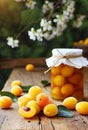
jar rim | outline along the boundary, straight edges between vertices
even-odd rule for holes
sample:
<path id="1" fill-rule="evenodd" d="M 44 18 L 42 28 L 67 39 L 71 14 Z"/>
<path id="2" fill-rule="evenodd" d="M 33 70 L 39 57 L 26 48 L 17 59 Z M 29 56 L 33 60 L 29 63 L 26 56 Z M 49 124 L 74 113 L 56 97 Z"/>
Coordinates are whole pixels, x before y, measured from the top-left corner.
<path id="1" fill-rule="evenodd" d="M 78 49 L 70 48 L 72 49 L 68 48 L 56 48 L 52 50 L 52 55 L 61 55 L 65 56 L 70 55 L 82 55 L 83 51 L 82 49 Z"/>

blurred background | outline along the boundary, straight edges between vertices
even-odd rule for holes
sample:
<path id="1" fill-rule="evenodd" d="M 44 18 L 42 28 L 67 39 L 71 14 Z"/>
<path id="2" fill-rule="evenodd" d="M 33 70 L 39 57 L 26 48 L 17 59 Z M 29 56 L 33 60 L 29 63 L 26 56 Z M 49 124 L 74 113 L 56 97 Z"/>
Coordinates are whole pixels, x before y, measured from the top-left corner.
<path id="1" fill-rule="evenodd" d="M 77 11 L 73 12 L 76 14 L 76 12 L 85 15 L 85 19 L 84 19 L 82 24 L 80 28 L 73 28 L 69 22 L 68 25 L 68 26 L 64 31 L 62 35 L 53 39 L 48 41 L 46 40 L 45 40 L 41 42 L 36 40 L 37 41 L 33 41 L 29 39 L 28 32 L 33 25 L 34 27 L 38 25 L 37 21 L 35 25 L 35 22 L 33 21 L 39 20 L 41 17 L 42 16 L 41 9 L 40 9 L 36 7 L 35 9 L 31 10 L 25 6 L 24 7 L 24 2 L 17 2 L 14 0 L 0 0 L 0 59 L 18 58 L 43 57 L 47 57 L 51 56 L 51 52 L 53 48 L 73 48 L 74 41 L 75 42 L 81 40 L 82 40 L 88 37 L 88 0 L 73 0 L 76 2 L 75 9 Z M 19 47 L 15 48 L 11 48 L 11 47 L 7 45 L 7 37 L 11 37 L 10 36 L 16 37 L 20 36 L 19 37 L 20 42 Z M 8 77 L 11 71 L 12 70 L 0 70 L 0 88 L 2 89 L 4 84 Z M 44 3 L 45 0 L 35 0 L 40 7 L 42 3 Z M 51 2 L 54 0 L 50 0 Z"/>

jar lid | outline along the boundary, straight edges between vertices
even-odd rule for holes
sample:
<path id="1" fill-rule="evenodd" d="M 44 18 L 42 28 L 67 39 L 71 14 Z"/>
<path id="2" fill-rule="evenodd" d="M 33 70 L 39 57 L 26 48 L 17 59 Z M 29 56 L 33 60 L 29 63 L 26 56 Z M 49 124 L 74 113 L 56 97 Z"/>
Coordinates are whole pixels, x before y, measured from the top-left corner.
<path id="1" fill-rule="evenodd" d="M 82 56 L 82 54 L 83 50 L 81 49 L 72 49 L 66 48 L 67 49 L 62 48 L 64 49 L 55 48 L 57 49 L 53 49 L 52 52 L 52 56 L 51 57 L 46 59 L 46 63 L 48 67 L 58 66 L 63 63 L 64 64 L 75 67 L 76 68 L 81 68 L 88 65 L 88 60 Z"/>

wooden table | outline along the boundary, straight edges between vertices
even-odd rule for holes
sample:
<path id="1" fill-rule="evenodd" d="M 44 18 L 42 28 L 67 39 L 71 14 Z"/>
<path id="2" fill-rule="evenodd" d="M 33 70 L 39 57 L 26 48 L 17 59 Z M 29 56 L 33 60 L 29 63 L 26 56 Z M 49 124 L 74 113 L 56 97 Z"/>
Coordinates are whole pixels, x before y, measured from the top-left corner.
<path id="1" fill-rule="evenodd" d="M 20 116 L 18 112 L 18 106 L 17 101 L 15 104 L 14 102 L 11 108 L 11 109 L 6 110 L 0 109 L 0 130 L 88 130 L 88 116 L 84 116 L 79 114 L 75 111 L 71 111 L 73 112 L 73 117 L 71 118 L 59 117 L 49 118 L 43 115 L 39 115 L 34 117 L 31 119 L 25 119 Z M 36 68 L 35 71 L 31 72 L 27 72 L 24 68 L 14 68 L 9 78 L 5 84 L 4 89 L 2 90 L 6 90 L 10 91 L 11 87 L 11 82 L 14 80 L 21 80 L 24 86 L 25 85 L 31 84 L 35 85 L 38 85 L 42 87 L 43 91 L 49 95 L 50 95 L 50 87 L 47 87 L 43 88 L 41 82 L 41 80 L 50 80 L 50 72 L 49 72 L 46 74 L 44 74 L 44 71 L 47 69 L 43 67 L 39 67 L 41 68 Z M 86 68 L 84 69 L 85 75 L 84 81 L 85 89 L 85 93 L 86 101 L 88 98 L 88 68 Z M 56 104 L 60 104 L 62 102 L 60 102 L 53 100 Z"/>

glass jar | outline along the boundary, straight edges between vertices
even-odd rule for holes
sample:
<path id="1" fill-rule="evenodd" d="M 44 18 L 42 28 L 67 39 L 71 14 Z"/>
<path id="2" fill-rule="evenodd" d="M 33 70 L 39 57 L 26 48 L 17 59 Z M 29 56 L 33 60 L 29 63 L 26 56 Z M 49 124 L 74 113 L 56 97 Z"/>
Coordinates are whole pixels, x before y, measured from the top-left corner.
<path id="1" fill-rule="evenodd" d="M 88 65 L 88 63 L 87 59 L 82 56 L 82 49 L 60 49 L 56 48 L 58 49 L 53 49 L 52 52 L 52 57 L 51 57 L 47 59 L 46 58 L 46 63 L 49 68 L 49 69 L 51 72 L 51 97 L 58 100 L 62 100 L 66 98 L 67 97 L 72 96 L 77 98 L 78 100 L 83 98 L 84 96 L 84 74 L 83 67 Z"/>
<path id="2" fill-rule="evenodd" d="M 51 70 L 51 96 L 55 99 L 62 100 L 67 97 L 69 96 L 73 96 L 77 98 L 78 99 L 82 99 L 84 96 L 84 79 L 83 68 L 79 69 L 76 68 L 68 65 L 62 64 L 56 67 L 52 67 Z"/>

